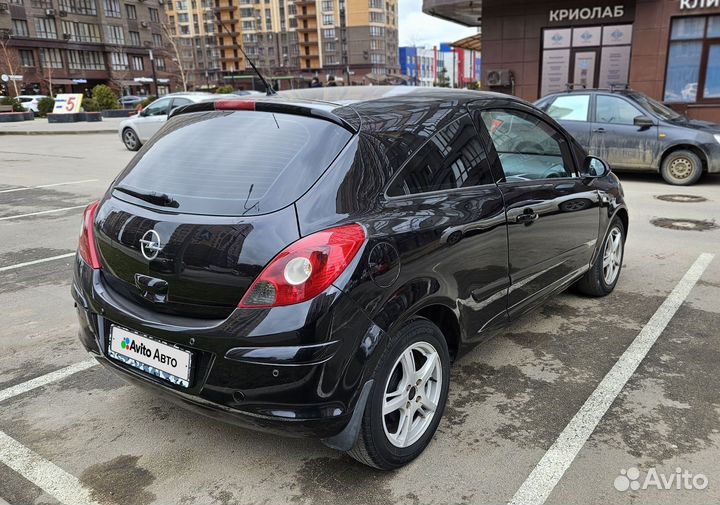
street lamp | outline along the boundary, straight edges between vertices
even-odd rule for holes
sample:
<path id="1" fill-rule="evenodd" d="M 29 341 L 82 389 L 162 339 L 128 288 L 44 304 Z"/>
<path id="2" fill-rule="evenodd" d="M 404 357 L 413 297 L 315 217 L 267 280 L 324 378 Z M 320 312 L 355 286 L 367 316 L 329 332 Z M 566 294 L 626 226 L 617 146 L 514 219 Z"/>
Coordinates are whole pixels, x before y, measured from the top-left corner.
<path id="1" fill-rule="evenodd" d="M 149 57 L 151 62 L 152 74 L 153 81 L 155 89 L 155 96 L 158 97 L 159 95 L 158 85 L 157 81 L 156 70 L 153 52 L 152 49 L 149 49 Z"/>

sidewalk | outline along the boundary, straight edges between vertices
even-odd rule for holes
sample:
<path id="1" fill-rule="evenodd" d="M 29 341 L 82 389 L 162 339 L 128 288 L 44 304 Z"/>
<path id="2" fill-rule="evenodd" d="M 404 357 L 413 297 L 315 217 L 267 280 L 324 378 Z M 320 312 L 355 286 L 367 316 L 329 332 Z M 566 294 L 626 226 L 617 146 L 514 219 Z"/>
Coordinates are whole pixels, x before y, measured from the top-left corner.
<path id="1" fill-rule="evenodd" d="M 117 133 L 120 122 L 125 118 L 105 118 L 100 122 L 55 123 L 51 124 L 44 118 L 37 118 L 31 121 L 25 121 L 9 123 L 0 123 L 0 135 L 37 135 L 70 134 Z"/>

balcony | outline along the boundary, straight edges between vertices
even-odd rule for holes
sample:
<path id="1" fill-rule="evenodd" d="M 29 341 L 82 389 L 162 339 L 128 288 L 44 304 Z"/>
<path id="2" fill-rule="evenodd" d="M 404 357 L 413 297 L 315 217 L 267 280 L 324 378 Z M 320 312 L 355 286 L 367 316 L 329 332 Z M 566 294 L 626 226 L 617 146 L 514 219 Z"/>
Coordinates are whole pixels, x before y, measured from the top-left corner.
<path id="1" fill-rule="evenodd" d="M 242 56 L 234 57 L 236 56 L 231 56 L 229 57 L 222 57 L 219 59 L 223 62 L 228 63 L 232 62 L 235 63 L 241 63 L 243 62 L 243 58 Z"/>
<path id="2" fill-rule="evenodd" d="M 314 19 L 316 18 L 316 14 L 315 12 L 309 13 L 300 13 L 300 12 L 296 14 L 296 18 L 300 20 L 307 19 Z"/>
<path id="3" fill-rule="evenodd" d="M 304 6 L 314 5 L 316 4 L 316 0 L 296 0 L 295 3 L 295 5 L 299 7 Z"/>
<path id="4" fill-rule="evenodd" d="M 297 32 L 302 33 L 313 33 L 317 31 L 317 27 L 316 26 L 312 26 L 304 27 L 298 26 L 296 30 Z"/>
<path id="5" fill-rule="evenodd" d="M 222 12 L 227 12 L 234 11 L 236 7 L 233 5 L 222 5 L 218 7 L 216 7 L 212 10 L 217 13 Z"/>

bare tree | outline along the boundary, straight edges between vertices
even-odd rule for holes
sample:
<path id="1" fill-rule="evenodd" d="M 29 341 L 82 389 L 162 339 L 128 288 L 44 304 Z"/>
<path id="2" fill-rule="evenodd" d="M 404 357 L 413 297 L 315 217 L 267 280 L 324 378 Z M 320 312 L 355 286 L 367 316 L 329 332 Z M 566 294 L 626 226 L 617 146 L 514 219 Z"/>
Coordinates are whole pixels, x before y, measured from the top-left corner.
<path id="1" fill-rule="evenodd" d="M 16 97 L 20 94 L 18 89 L 17 82 L 14 76 L 17 75 L 17 71 L 20 67 L 19 56 L 17 50 L 14 48 L 8 46 L 11 38 L 10 31 L 6 32 L 0 33 L 0 47 L 2 59 L 0 62 L 0 69 L 1 73 L 7 73 L 10 77 L 10 82 L 12 83 Z"/>
<path id="2" fill-rule="evenodd" d="M 162 30 L 169 43 L 169 48 L 172 55 L 172 58 L 177 65 L 179 72 L 184 92 L 188 90 L 188 81 L 187 76 L 175 35 L 169 24 L 169 20 L 167 14 L 165 14 L 161 23 Z"/>
<path id="3" fill-rule="evenodd" d="M 47 83 L 48 91 L 48 95 L 52 97 L 54 97 L 53 90 L 53 86 L 52 82 L 53 76 L 53 68 L 49 66 L 48 66 L 44 69 L 43 76 L 43 80 Z"/>

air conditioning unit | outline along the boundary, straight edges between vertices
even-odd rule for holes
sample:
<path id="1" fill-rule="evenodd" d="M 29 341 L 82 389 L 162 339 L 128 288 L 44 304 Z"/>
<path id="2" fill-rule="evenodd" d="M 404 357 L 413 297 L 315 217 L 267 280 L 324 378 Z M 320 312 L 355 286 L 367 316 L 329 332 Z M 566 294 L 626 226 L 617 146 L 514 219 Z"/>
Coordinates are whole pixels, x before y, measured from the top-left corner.
<path id="1" fill-rule="evenodd" d="M 146 28 L 150 27 L 149 26 L 149 25 L 148 21 L 141 21 L 141 27 Z"/>
<path id="2" fill-rule="evenodd" d="M 486 80 L 489 87 L 494 87 L 507 86 L 511 85 L 512 80 L 513 76 L 511 71 L 507 69 L 502 69 L 498 70 L 492 70 L 488 72 Z"/>
<path id="3" fill-rule="evenodd" d="M 63 39 L 67 41 L 68 41 L 72 39 L 72 34 L 68 33 L 63 33 Z"/>
<path id="4" fill-rule="evenodd" d="M 60 10 L 59 12 L 59 16 L 62 17 L 67 17 L 68 13 L 68 12 L 64 10 Z"/>
<path id="5" fill-rule="evenodd" d="M 50 17 L 54 17 L 56 13 L 55 9 L 46 9 L 45 12 L 46 16 Z"/>
<path id="6" fill-rule="evenodd" d="M 7 3 L 0 3 L 0 12 L 8 12 L 9 10 L 9 4 Z"/>
<path id="7" fill-rule="evenodd" d="M 150 41 L 144 41 L 143 43 L 144 47 L 148 47 L 148 48 L 152 46 L 152 42 Z"/>

